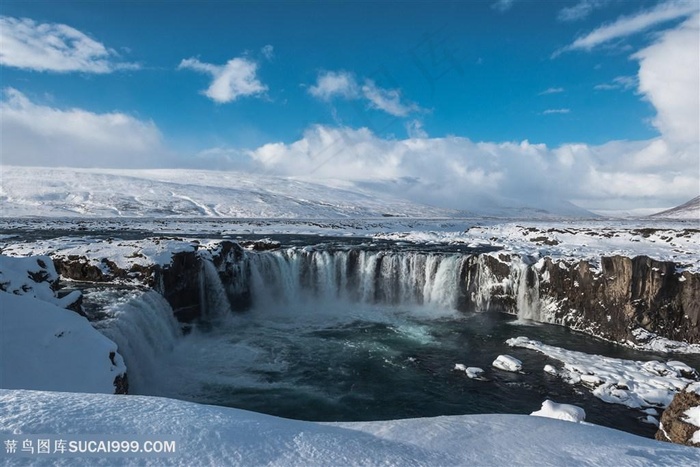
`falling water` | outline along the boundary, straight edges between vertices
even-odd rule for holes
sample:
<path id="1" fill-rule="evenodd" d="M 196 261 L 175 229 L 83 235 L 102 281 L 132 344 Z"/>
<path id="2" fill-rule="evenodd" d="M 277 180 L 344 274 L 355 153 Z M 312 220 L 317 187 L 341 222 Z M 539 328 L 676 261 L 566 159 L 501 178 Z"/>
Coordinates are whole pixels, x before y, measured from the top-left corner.
<path id="1" fill-rule="evenodd" d="M 516 285 L 515 293 L 517 306 L 517 315 L 519 321 L 540 321 L 539 279 L 538 275 L 531 265 L 526 261 L 522 259 L 518 262 L 514 261 L 513 267 L 511 269 L 511 273 L 514 277 L 514 282 Z"/>
<path id="2" fill-rule="evenodd" d="M 117 297 L 102 310 L 109 315 L 108 319 L 100 322 L 98 328 L 117 344 L 119 352 L 125 360 L 129 382 L 129 392 L 137 394 L 151 393 L 154 387 L 160 380 L 159 376 L 163 358 L 171 353 L 181 333 L 179 325 L 168 302 L 154 290 L 143 293 L 139 292 L 125 297 Z"/>
<path id="3" fill-rule="evenodd" d="M 249 254 L 252 299 L 257 306 L 294 303 L 311 299 L 319 301 L 347 301 L 351 302 L 414 305 L 430 305 L 445 308 L 455 308 L 462 292 L 460 277 L 466 256 L 428 253 L 347 250 L 337 251 L 317 251 L 309 249 L 288 249 L 271 252 Z"/>

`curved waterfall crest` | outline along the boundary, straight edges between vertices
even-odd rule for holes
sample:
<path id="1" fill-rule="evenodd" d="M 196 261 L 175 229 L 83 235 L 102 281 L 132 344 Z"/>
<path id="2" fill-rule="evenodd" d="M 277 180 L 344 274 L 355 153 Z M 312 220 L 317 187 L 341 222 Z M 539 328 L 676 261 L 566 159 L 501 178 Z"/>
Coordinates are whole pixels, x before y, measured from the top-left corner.
<path id="1" fill-rule="evenodd" d="M 250 277 L 251 294 L 255 305 L 296 303 L 305 300 L 340 301 L 397 305 L 430 305 L 448 308 L 456 308 L 464 289 L 461 285 L 464 265 L 469 257 L 458 254 L 376 251 L 353 249 L 334 251 L 290 248 L 267 252 L 251 252 L 246 255 Z"/>

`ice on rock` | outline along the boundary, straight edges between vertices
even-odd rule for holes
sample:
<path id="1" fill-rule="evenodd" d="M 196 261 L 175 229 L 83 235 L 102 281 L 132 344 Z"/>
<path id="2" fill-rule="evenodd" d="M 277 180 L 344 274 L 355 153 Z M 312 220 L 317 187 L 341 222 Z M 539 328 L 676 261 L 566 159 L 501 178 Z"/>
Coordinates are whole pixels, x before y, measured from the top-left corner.
<path id="1" fill-rule="evenodd" d="M 584 409 L 575 405 L 565 404 L 559 404 L 548 399 L 543 402 L 540 410 L 532 412 L 530 415 L 534 416 L 550 418 L 569 421 L 578 423 L 579 422 L 585 421 L 586 415 Z"/>
<path id="2" fill-rule="evenodd" d="M 603 384 L 604 380 L 596 375 L 583 374 L 579 376 L 582 383 L 592 387 L 596 387 L 602 384 Z"/>
<path id="3" fill-rule="evenodd" d="M 492 366 L 503 371 L 516 372 L 520 371 L 522 368 L 522 362 L 514 357 L 507 355 L 499 355 L 496 359 L 492 364 Z"/>
<path id="4" fill-rule="evenodd" d="M 455 364 L 454 370 L 461 371 L 465 372 L 468 377 L 472 379 L 479 379 L 484 375 L 484 370 L 478 367 L 467 367 L 463 364 Z"/>
<path id="5" fill-rule="evenodd" d="M 644 423 L 645 423 L 653 425 L 658 427 L 660 423 L 658 419 L 650 415 L 646 415 L 646 417 L 639 419 Z"/>
<path id="6" fill-rule="evenodd" d="M 543 371 L 549 374 L 554 375 L 556 376 L 558 373 L 556 369 L 556 368 L 551 365 L 548 364 L 544 366 Z"/>

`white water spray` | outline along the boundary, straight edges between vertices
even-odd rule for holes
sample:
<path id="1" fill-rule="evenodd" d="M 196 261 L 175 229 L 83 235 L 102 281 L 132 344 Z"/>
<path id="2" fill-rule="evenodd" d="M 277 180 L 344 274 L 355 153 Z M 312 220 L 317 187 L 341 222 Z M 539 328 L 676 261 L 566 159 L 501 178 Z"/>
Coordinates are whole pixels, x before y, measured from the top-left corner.
<path id="1" fill-rule="evenodd" d="M 129 392 L 133 394 L 152 394 L 160 379 L 162 359 L 170 354 L 181 334 L 179 325 L 168 302 L 155 290 L 120 298 L 103 310 L 111 316 L 99 324 L 100 331 L 116 343 L 119 352 L 125 360 L 129 382 Z"/>
<path id="2" fill-rule="evenodd" d="M 318 251 L 307 249 L 288 249 L 262 253 L 250 253 L 248 257 L 250 267 L 251 289 L 254 304 L 259 306 L 288 304 L 310 299 L 328 302 L 347 301 L 351 302 L 414 305 L 431 305 L 444 308 L 456 308 L 461 291 L 460 274 L 466 256 L 428 253 L 350 250 L 344 251 Z"/>

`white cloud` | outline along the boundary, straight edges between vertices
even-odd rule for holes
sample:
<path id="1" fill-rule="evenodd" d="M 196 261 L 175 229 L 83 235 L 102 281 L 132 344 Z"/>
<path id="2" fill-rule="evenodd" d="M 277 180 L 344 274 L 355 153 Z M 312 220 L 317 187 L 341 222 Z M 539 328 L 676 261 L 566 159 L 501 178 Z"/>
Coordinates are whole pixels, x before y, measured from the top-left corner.
<path id="1" fill-rule="evenodd" d="M 635 76 L 618 76 L 613 79 L 611 83 L 602 83 L 594 86 L 594 90 L 627 90 L 632 89 L 636 87 L 638 83 L 638 78 Z"/>
<path id="2" fill-rule="evenodd" d="M 700 11 L 700 3 L 696 0 L 671 0 L 659 4 L 654 7 L 630 16 L 624 16 L 612 23 L 604 25 L 577 39 L 569 46 L 559 51 L 555 55 L 563 51 L 580 49 L 589 51 L 600 45 L 614 40 L 641 32 L 658 25 L 670 21 L 684 18 Z"/>
<path id="3" fill-rule="evenodd" d="M 428 134 L 424 129 L 422 121 L 415 119 L 406 123 L 406 130 L 409 138 L 428 138 Z"/>
<path id="4" fill-rule="evenodd" d="M 263 47 L 262 47 L 261 51 L 263 55 L 267 60 L 271 60 L 274 56 L 274 48 L 273 46 L 268 44 Z"/>
<path id="5" fill-rule="evenodd" d="M 257 79 L 257 64 L 245 58 L 233 58 L 222 66 L 201 62 L 196 58 L 183 59 L 177 69 L 189 69 L 210 75 L 213 79 L 209 87 L 202 93 L 217 103 L 226 103 L 234 101 L 240 97 L 247 96 L 255 96 L 264 93 L 268 88 Z"/>
<path id="6" fill-rule="evenodd" d="M 329 71 L 319 73 L 316 84 L 308 89 L 309 94 L 317 98 L 325 101 L 329 101 L 337 97 L 341 97 L 347 99 L 356 99 L 359 95 L 359 87 L 353 74 L 342 70 L 337 72 Z"/>
<path id="7" fill-rule="evenodd" d="M 113 60 L 117 58 L 116 52 L 78 30 L 64 24 L 52 23 L 38 23 L 30 19 L 0 16 L 0 65 L 38 71 L 66 72 L 107 73 L 122 69 L 138 69 L 139 65 L 131 63 L 120 63 Z"/>
<path id="8" fill-rule="evenodd" d="M 511 9 L 516 0 L 498 0 L 490 6 L 492 7 L 492 8 L 501 12 L 503 12 L 507 11 Z"/>
<path id="9" fill-rule="evenodd" d="M 570 113 L 570 109 L 566 108 L 561 108 L 557 109 L 548 109 L 543 111 L 542 113 L 543 115 L 556 114 L 566 114 Z"/>
<path id="10" fill-rule="evenodd" d="M 633 142 L 613 142 L 600 146 L 569 144 L 554 148 L 525 141 L 518 143 L 476 143 L 466 138 L 454 137 L 436 138 L 382 139 L 367 129 L 335 128 L 316 126 L 307 130 L 301 139 L 290 144 L 270 143 L 248 153 L 253 164 L 267 173 L 307 178 L 342 179 L 363 186 L 372 186 L 415 201 L 460 209 L 477 209 L 482 205 L 536 205 L 547 210 L 562 200 L 573 200 L 587 209 L 631 209 L 643 204 L 653 207 L 665 207 L 695 197 L 700 180 L 699 161 L 691 162 L 678 157 L 662 139 Z"/>
<path id="11" fill-rule="evenodd" d="M 539 93 L 539 95 L 545 95 L 552 94 L 561 93 L 565 91 L 564 88 L 560 87 L 551 87 Z"/>
<path id="12" fill-rule="evenodd" d="M 580 0 L 578 3 L 572 6 L 562 8 L 559 12 L 558 19 L 565 22 L 582 20 L 589 16 L 593 11 L 607 6 L 613 0 Z"/>
<path id="13" fill-rule="evenodd" d="M 328 102 L 336 98 L 342 98 L 348 100 L 356 100 L 364 98 L 370 107 L 397 117 L 405 117 L 412 113 L 423 110 L 417 105 L 409 102 L 403 102 L 400 89 L 386 89 L 379 87 L 372 79 L 365 79 L 361 87 L 352 72 L 342 71 L 325 71 L 318 74 L 316 84 L 308 88 L 309 94 L 321 100 Z"/>
<path id="14" fill-rule="evenodd" d="M 117 112 L 98 114 L 80 109 L 63 110 L 33 103 L 17 89 L 9 88 L 4 91 L 5 97 L 0 103 L 0 127 L 2 131 L 2 143 L 0 147 L 0 160 L 7 165 L 61 166 L 80 167 L 151 167 L 160 165 L 166 156 L 161 140 L 161 134 L 153 122 L 139 120 L 131 116 Z"/>
<path id="15" fill-rule="evenodd" d="M 694 148 L 696 160 L 700 143 L 700 91 L 700 14 L 697 14 L 675 29 L 664 33 L 657 42 L 632 56 L 640 61 L 639 79 L 639 90 L 656 107 L 657 115 L 654 124 L 668 141 L 681 145 L 692 144 Z"/>
<path id="16" fill-rule="evenodd" d="M 391 115 L 398 117 L 405 117 L 411 113 L 421 110 L 418 106 L 412 103 L 403 103 L 401 100 L 401 94 L 399 90 L 395 89 L 383 89 L 377 86 L 372 80 L 366 79 L 362 89 L 363 96 L 369 101 L 371 107 L 377 109 L 381 110 Z"/>

